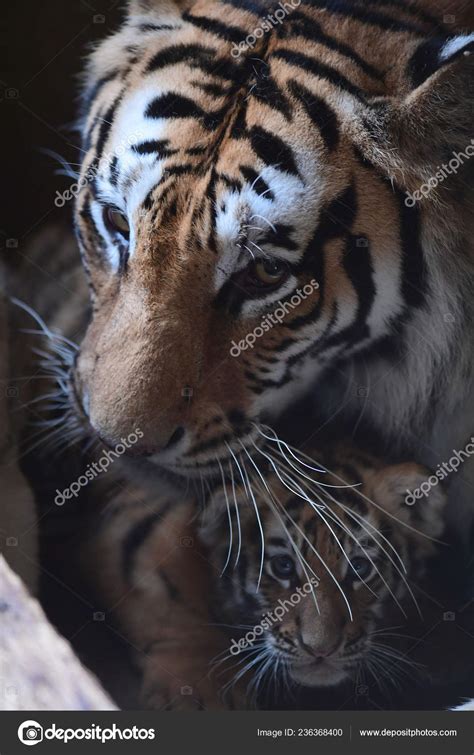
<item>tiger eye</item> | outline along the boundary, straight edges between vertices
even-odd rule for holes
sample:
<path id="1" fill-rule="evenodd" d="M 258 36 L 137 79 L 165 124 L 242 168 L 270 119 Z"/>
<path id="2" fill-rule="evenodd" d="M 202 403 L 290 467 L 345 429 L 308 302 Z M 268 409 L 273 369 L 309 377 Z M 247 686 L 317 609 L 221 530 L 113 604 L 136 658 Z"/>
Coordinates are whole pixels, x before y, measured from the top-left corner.
<path id="1" fill-rule="evenodd" d="M 108 228 L 121 234 L 124 238 L 128 239 L 130 231 L 130 226 L 126 215 L 122 212 L 114 208 L 110 207 L 105 209 L 105 221 Z"/>
<path id="2" fill-rule="evenodd" d="M 273 286 L 279 284 L 288 274 L 288 269 L 285 263 L 276 259 L 262 259 L 255 262 L 252 267 L 252 273 L 257 282 L 265 286 Z"/>
<path id="3" fill-rule="evenodd" d="M 372 571 L 373 566 L 369 559 L 362 557 L 356 557 L 350 561 L 352 569 L 352 576 L 355 577 L 355 573 L 362 581 L 369 577 Z"/>
<path id="4" fill-rule="evenodd" d="M 290 579 L 296 573 L 296 566 L 292 557 L 283 553 L 282 555 L 275 556 L 270 560 L 272 573 L 277 579 L 286 580 Z"/>

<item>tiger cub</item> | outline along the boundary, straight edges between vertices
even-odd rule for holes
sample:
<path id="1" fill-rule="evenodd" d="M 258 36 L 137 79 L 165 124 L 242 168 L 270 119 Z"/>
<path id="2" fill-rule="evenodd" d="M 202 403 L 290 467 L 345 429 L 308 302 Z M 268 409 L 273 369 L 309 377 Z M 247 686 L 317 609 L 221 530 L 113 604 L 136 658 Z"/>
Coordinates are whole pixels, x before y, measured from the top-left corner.
<path id="1" fill-rule="evenodd" d="M 404 503 L 406 494 L 418 487 L 428 472 L 413 463 L 389 465 L 347 447 L 324 453 L 313 451 L 314 462 L 280 442 L 266 453 L 269 467 L 264 473 L 240 456 L 241 485 L 235 477 L 212 492 L 204 513 L 199 515 L 194 501 L 146 500 L 141 490 L 126 488 L 109 505 L 101 526 L 89 542 L 84 562 L 94 565 L 93 579 L 111 619 L 117 622 L 136 651 L 143 670 L 142 703 L 150 708 L 243 708 L 256 703 L 246 691 L 271 672 L 306 688 L 340 684 L 359 667 L 375 668 L 383 651 L 376 635 L 396 613 L 396 625 L 406 617 L 406 607 L 416 601 L 409 580 L 418 581 L 443 529 L 444 494 L 438 486 L 412 509 Z"/>

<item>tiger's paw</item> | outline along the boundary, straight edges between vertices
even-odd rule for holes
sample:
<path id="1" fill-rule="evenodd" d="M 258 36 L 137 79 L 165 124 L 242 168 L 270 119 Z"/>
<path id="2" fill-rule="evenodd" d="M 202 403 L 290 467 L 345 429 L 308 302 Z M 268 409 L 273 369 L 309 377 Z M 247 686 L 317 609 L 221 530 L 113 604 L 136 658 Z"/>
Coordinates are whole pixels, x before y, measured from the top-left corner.
<path id="1" fill-rule="evenodd" d="M 239 680 L 235 685 L 229 684 L 229 677 L 225 678 L 217 672 L 211 672 L 206 661 L 198 669 L 194 663 L 187 668 L 180 662 L 172 664 L 169 658 L 148 658 L 141 695 L 141 701 L 145 708 L 156 710 L 242 710 L 248 708 L 245 691 L 248 680 L 245 684 Z"/>
<path id="2" fill-rule="evenodd" d="M 225 710 L 246 709 L 245 697 L 240 690 L 231 690 L 223 692 L 221 687 L 211 678 L 207 677 L 191 684 L 183 684 L 180 680 L 172 679 L 166 682 L 162 679 L 144 685 L 141 697 L 144 707 L 150 710 L 193 711 Z"/>

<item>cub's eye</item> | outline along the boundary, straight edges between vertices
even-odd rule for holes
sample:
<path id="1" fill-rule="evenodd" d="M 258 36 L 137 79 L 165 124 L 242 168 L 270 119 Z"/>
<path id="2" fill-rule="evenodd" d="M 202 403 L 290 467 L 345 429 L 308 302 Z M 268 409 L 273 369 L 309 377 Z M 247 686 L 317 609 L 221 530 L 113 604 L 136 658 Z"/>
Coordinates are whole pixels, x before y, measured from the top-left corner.
<path id="1" fill-rule="evenodd" d="M 372 574 L 373 566 L 369 559 L 362 557 L 356 557 L 351 560 L 351 566 L 352 568 L 348 575 L 350 579 L 351 578 L 355 578 L 356 574 L 362 580 L 366 580 Z"/>
<path id="2" fill-rule="evenodd" d="M 278 579 L 287 580 L 295 574 L 296 570 L 296 566 L 294 561 L 289 555 L 281 555 L 275 556 L 270 560 L 271 569 L 274 576 Z"/>
<path id="3" fill-rule="evenodd" d="M 260 259 L 253 263 L 248 270 L 248 275 L 250 282 L 257 286 L 264 287 L 274 287 L 281 284 L 289 275 L 288 265 L 283 261 L 275 259 Z"/>
<path id="4" fill-rule="evenodd" d="M 109 231 L 119 233 L 124 239 L 128 240 L 129 238 L 130 228 L 128 220 L 125 214 L 118 210 L 112 207 L 104 208 L 104 222 Z"/>

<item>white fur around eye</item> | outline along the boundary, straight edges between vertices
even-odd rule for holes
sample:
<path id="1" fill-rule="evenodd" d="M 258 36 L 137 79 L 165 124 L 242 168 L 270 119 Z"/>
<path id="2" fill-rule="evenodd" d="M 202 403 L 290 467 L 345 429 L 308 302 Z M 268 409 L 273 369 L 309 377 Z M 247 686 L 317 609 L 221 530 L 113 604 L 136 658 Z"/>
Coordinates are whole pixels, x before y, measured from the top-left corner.
<path id="1" fill-rule="evenodd" d="M 457 36 L 449 40 L 443 48 L 440 54 L 440 61 L 445 62 L 462 50 L 465 46 L 466 47 L 474 42 L 474 33 L 467 35 Z"/>

